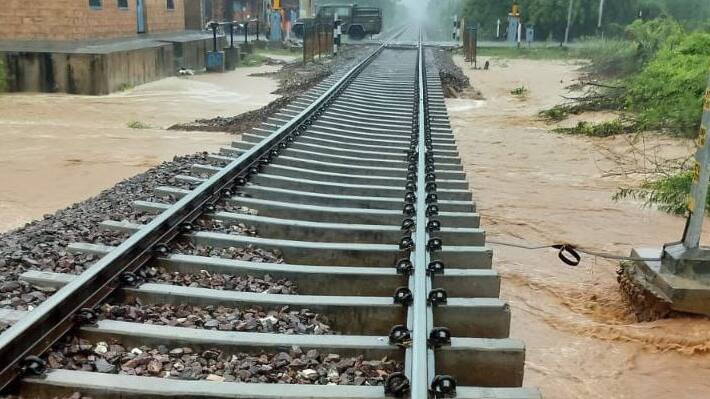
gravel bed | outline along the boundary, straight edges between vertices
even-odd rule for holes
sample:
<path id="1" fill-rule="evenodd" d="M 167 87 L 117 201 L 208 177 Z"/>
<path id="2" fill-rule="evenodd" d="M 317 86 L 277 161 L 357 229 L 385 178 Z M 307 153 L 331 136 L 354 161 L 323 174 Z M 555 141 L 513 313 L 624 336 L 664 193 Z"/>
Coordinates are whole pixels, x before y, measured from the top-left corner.
<path id="1" fill-rule="evenodd" d="M 272 76 L 279 80 L 279 87 L 273 94 L 283 95 L 282 97 L 257 110 L 251 111 L 234 116 L 219 117 L 208 119 L 198 119 L 193 122 L 173 125 L 168 129 L 175 130 L 200 131 L 217 131 L 238 134 L 246 132 L 253 128 L 258 127 L 269 118 L 285 107 L 300 95 L 309 90 L 336 71 L 344 70 L 369 53 L 372 48 L 367 46 L 350 45 L 345 47 L 338 57 L 334 59 L 325 59 L 317 63 L 312 63 L 304 65 L 296 63 L 287 65 L 277 73 L 255 74 L 255 76 Z"/>
<path id="2" fill-rule="evenodd" d="M 188 173 L 191 165 L 196 162 L 203 162 L 206 153 L 173 158 L 172 162 L 166 162 L 138 175 L 123 181 L 94 197 L 61 210 L 51 215 L 45 215 L 43 219 L 29 223 L 21 228 L 0 234 L 0 308 L 10 308 L 20 310 L 28 310 L 45 300 L 53 291 L 39 288 L 18 280 L 19 275 L 28 270 L 38 270 L 62 273 L 79 274 L 99 258 L 95 255 L 69 254 L 66 249 L 67 245 L 74 242 L 84 242 L 118 246 L 129 234 L 101 229 L 99 225 L 104 220 L 126 220 L 136 223 L 145 223 L 151 220 L 153 216 L 134 210 L 132 203 L 136 200 L 155 200 L 154 188 L 159 185 L 176 185 L 173 176 Z"/>
<path id="3" fill-rule="evenodd" d="M 68 396 L 53 396 L 52 399 L 92 399 L 92 397 L 83 395 L 79 392 L 74 392 L 74 393 Z M 9 396 L 0 396 L 0 399 L 28 399 L 30 398 L 25 398 L 21 396 L 11 395 L 7 395 Z"/>
<path id="4" fill-rule="evenodd" d="M 471 87 L 469 78 L 464 73 L 460 67 L 453 62 L 451 51 L 440 49 L 430 49 L 430 54 L 434 56 L 427 58 L 429 64 L 438 69 L 444 93 L 447 98 L 455 98 L 460 97 L 464 90 Z"/>
<path id="5" fill-rule="evenodd" d="M 232 247 L 220 248 L 208 246 L 198 245 L 188 241 L 182 242 L 174 242 L 171 247 L 173 253 L 180 254 L 222 258 L 263 263 L 284 263 L 279 251 L 269 251 L 249 245 L 242 247 Z"/>
<path id="6" fill-rule="evenodd" d="M 131 304 L 106 304 L 100 307 L 100 318 L 123 321 L 136 322 L 155 325 L 162 325 L 211 330 L 292 334 L 312 334 L 317 335 L 332 334 L 328 319 L 324 316 L 306 309 L 292 310 L 288 307 L 284 307 L 278 310 L 266 310 L 258 306 L 242 309 L 224 306 L 202 306 L 162 304 L 143 305 L 137 301 Z"/>
<path id="7" fill-rule="evenodd" d="M 57 368 L 190 380 L 206 380 L 218 382 L 240 382 L 301 384 L 382 385 L 388 374 L 402 369 L 401 363 L 386 359 L 366 360 L 361 357 L 342 357 L 336 354 L 320 353 L 315 350 L 304 351 L 295 346 L 289 352 L 263 352 L 256 354 L 239 353 L 228 354 L 216 349 L 210 349 L 199 352 L 189 347 L 143 346 L 136 348 L 122 346 L 119 342 L 94 342 L 73 337 L 56 346 L 44 357 L 51 368 Z"/>
<path id="8" fill-rule="evenodd" d="M 29 223 L 23 227 L 0 235 L 0 307 L 18 310 L 31 310 L 53 293 L 55 289 L 34 286 L 18 279 L 22 273 L 29 270 L 37 270 L 61 273 L 79 274 L 101 257 L 95 255 L 70 253 L 65 249 L 70 243 L 82 242 L 116 246 L 128 237 L 127 233 L 103 230 L 99 225 L 104 220 L 128 221 L 141 224 L 149 222 L 155 216 L 133 209 L 133 200 L 165 201 L 154 194 L 154 188 L 161 185 L 167 185 L 190 188 L 189 184 L 180 183 L 173 178 L 179 174 L 189 174 L 191 164 L 205 162 L 206 152 L 187 156 L 175 157 L 173 161 L 164 163 L 145 172 L 123 181 L 94 197 L 61 210 L 40 220 Z M 223 250 L 192 248 L 191 244 L 178 244 L 176 248 L 182 253 L 266 262 L 280 262 L 278 255 L 251 247 Z M 183 275 L 157 271 L 157 273 L 147 272 L 146 278 L 152 281 L 168 282 L 173 284 L 188 285 L 195 283 L 202 287 L 238 287 L 245 285 L 235 276 L 205 278 L 205 276 Z M 231 225 L 205 220 L 198 224 L 198 229 L 209 229 L 231 234 L 255 234 L 254 230 L 244 225 Z M 255 292 L 262 292 L 285 283 L 246 283 L 246 285 L 254 285 Z M 0 332 L 9 327 L 6 323 L 0 323 Z M 248 208 L 234 211 L 249 212 Z"/>
<path id="9" fill-rule="evenodd" d="M 278 294 L 296 294 L 296 285 L 291 281 L 283 279 L 274 279 L 267 275 L 261 277 L 257 277 L 249 275 L 235 275 L 219 273 L 213 273 L 203 270 L 198 273 L 183 273 L 174 271 L 170 271 L 162 267 L 147 267 L 140 270 L 137 274 L 144 282 L 153 283 L 166 283 L 172 285 L 200 288 L 246 292 Z"/>

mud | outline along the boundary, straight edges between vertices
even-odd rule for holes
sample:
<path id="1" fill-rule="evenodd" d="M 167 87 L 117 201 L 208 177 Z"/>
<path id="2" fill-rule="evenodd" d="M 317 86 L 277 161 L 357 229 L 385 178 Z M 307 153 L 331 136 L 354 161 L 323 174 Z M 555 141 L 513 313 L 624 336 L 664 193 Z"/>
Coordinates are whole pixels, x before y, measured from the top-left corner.
<path id="1" fill-rule="evenodd" d="M 464 165 L 470 181 L 482 220 L 490 240 L 547 244 L 555 242 L 570 242 L 591 248 L 628 256 L 632 247 L 655 246 L 678 240 L 682 233 L 684 220 L 655 210 L 633 201 L 614 202 L 611 198 L 617 187 L 637 183 L 642 177 L 643 160 L 636 155 L 641 150 L 669 159 L 688 155 L 691 144 L 685 141 L 649 134 L 635 138 L 623 137 L 600 139 L 559 135 L 547 131 L 552 127 L 537 119 L 537 113 L 562 101 L 561 97 L 578 76 L 578 64 L 573 62 L 491 59 L 491 70 L 473 70 L 458 56 L 456 61 L 486 100 L 448 99 L 447 103 Z M 553 250 L 531 251 L 492 244 L 494 251 L 494 267 L 503 275 L 502 296 L 512 307 L 512 337 L 525 340 L 527 346 L 525 386 L 539 386 L 545 398 L 697 398 L 706 396 L 710 389 L 710 320 L 700 317 L 684 317 L 640 323 L 620 294 L 617 279 L 618 262 L 585 256 L 579 268 L 564 267 Z M 521 86 L 527 87 L 527 95 L 521 98 L 511 95 L 511 90 Z"/>

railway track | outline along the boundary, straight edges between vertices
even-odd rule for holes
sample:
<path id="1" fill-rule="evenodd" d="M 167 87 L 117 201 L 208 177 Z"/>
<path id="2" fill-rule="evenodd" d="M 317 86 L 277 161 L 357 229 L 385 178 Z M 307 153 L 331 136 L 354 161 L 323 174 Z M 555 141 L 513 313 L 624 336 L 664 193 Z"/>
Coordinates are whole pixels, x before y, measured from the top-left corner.
<path id="1" fill-rule="evenodd" d="M 390 396 L 524 399 L 540 397 L 536 390 L 522 388 L 525 350 L 522 342 L 509 338 L 510 308 L 498 298 L 500 278 L 491 268 L 491 258 L 450 128 L 437 69 L 427 61 L 427 50 L 420 39 L 416 46 L 382 46 L 352 68 L 327 79 L 228 148 L 208 157 L 209 163 L 194 165 L 190 175 L 175 176 L 176 186 L 155 187 L 163 202 L 136 202 L 135 207 L 157 214 L 147 225 L 105 220 L 103 228 L 131 233 L 118 247 L 84 243 L 71 244 L 70 251 L 100 255 L 101 259 L 79 276 L 29 271 L 21 277 L 35 285 L 62 288 L 31 312 L 20 316 L 0 337 L 0 385 L 25 397 L 54 397 L 78 392 L 93 397 L 381 398 Z M 189 277 L 179 285 L 155 278 L 158 270 L 167 275 Z M 221 277 L 219 289 L 204 288 L 195 279 Z M 262 257 L 225 256 L 245 249 Z M 279 280 L 277 288 L 265 282 Z"/>

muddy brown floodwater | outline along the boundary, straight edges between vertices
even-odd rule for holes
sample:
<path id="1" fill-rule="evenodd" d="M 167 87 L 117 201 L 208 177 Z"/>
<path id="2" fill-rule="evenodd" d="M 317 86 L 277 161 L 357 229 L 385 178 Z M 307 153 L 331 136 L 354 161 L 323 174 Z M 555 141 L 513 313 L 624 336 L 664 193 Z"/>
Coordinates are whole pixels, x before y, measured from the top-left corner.
<path id="1" fill-rule="evenodd" d="M 259 108 L 279 97 L 270 93 L 277 89 L 277 81 L 267 77 L 251 77 L 252 73 L 277 71 L 277 66 L 264 66 L 238 69 L 224 74 L 209 74 L 178 78 L 172 77 L 106 96 L 75 96 L 59 94 L 0 94 L 0 216 L 0 232 L 20 226 L 45 214 L 91 196 L 123 179 L 130 177 L 177 155 L 205 151 L 214 151 L 235 137 L 224 133 L 168 131 L 164 129 L 172 124 L 219 116 L 231 116 Z M 150 127 L 143 129 L 128 128 L 129 122 L 137 122 Z"/>
<path id="2" fill-rule="evenodd" d="M 574 62 L 492 59 L 490 71 L 472 70 L 459 56 L 457 60 L 485 100 L 449 99 L 447 103 L 461 154 L 489 240 L 541 243 L 560 241 L 575 243 L 590 248 L 627 255 L 633 246 L 653 246 L 679 240 L 685 220 L 628 201 L 614 202 L 611 198 L 618 186 L 633 183 L 639 176 L 607 175 L 618 167 L 618 159 L 610 154 L 625 154 L 631 146 L 626 138 L 595 139 L 560 135 L 548 132 L 549 126 L 537 120 L 536 113 L 561 101 L 564 88 L 576 78 L 578 66 Z M 621 299 L 615 277 L 616 262 L 586 256 L 578 268 L 564 267 L 552 250 L 530 251 L 491 244 L 494 249 L 494 266 L 503 276 L 502 295 L 512 306 L 512 337 L 524 340 L 527 344 L 526 385 L 540 387 L 545 398 L 710 398 L 710 319 L 690 317 L 637 324 Z M 669 157 L 691 151 L 689 142 L 648 135 L 644 140 L 650 151 L 667 152 Z M 527 95 L 520 99 L 509 92 L 521 86 L 528 88 Z"/>

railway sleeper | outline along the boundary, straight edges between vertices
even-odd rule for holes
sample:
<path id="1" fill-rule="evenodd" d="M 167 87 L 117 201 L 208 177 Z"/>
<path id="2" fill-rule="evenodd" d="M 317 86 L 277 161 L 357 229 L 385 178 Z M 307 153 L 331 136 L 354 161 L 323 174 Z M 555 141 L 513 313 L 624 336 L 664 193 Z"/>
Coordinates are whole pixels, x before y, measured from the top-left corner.
<path id="1" fill-rule="evenodd" d="M 319 386 L 309 385 L 291 385 L 285 390 L 283 385 L 259 383 L 216 383 L 209 381 L 190 381 L 138 376 L 121 375 L 69 370 L 54 370 L 43 378 L 24 378 L 21 394 L 26 397 L 47 396 L 47 392 L 68 397 L 78 390 L 94 398 L 161 399 L 166 397 L 187 398 L 301 399 L 386 399 L 392 397 L 385 394 L 383 387 L 373 386 L 356 386 L 334 385 Z M 538 390 L 522 388 L 488 388 L 457 386 L 456 399 L 541 399 Z M 128 392 L 125 387 L 131 387 Z"/>
<path id="2" fill-rule="evenodd" d="M 315 205 L 337 207 L 372 209 L 381 209 L 400 210 L 403 202 L 397 198 L 321 194 L 307 191 L 289 190 L 263 186 L 252 183 L 248 183 L 239 190 L 240 195 L 245 197 L 309 205 Z M 475 204 L 468 201 L 455 201 L 439 200 L 437 204 L 442 212 L 476 212 Z M 176 198 L 181 198 L 191 190 L 159 187 L 155 191 L 166 190 L 164 194 Z M 178 175 L 173 178 L 179 182 L 195 185 L 203 183 L 205 179 L 182 175 Z"/>
<path id="3" fill-rule="evenodd" d="M 323 162 L 329 162 L 364 166 L 394 168 L 406 168 L 407 164 L 402 160 L 370 158 L 331 154 L 318 149 L 308 150 L 293 148 L 288 148 L 280 152 L 282 155 L 289 156 L 296 158 L 303 158 Z M 230 157 L 233 159 L 245 153 L 252 146 L 248 146 L 248 148 L 224 147 L 220 149 L 220 154 Z M 441 172 L 448 171 L 462 171 L 463 167 L 458 163 L 449 163 L 435 162 L 436 169 Z"/>
<path id="4" fill-rule="evenodd" d="M 110 303 L 133 303 L 137 301 L 144 305 L 156 305 L 225 306 L 241 309 L 248 309 L 256 307 L 266 310 L 280 310 L 286 307 L 293 310 L 306 309 L 324 316 L 328 319 L 330 327 L 339 334 L 362 335 L 387 335 L 393 325 L 404 324 L 407 308 L 395 303 L 392 297 L 301 295 L 269 294 L 189 287 L 165 284 L 146 283 L 136 288 L 121 288 L 114 293 Z M 496 338 L 500 339 L 509 337 L 510 319 L 510 310 L 508 304 L 496 298 L 462 298 L 450 297 L 446 303 L 433 308 L 434 324 L 447 326 L 454 336 L 478 338 Z M 37 286 L 59 288 L 75 279 L 74 275 L 45 272 L 43 273 L 24 273 L 20 278 Z"/>
<path id="5" fill-rule="evenodd" d="M 404 256 L 398 245 L 392 244 L 313 242 L 255 237 L 206 231 L 199 231 L 183 235 L 196 244 L 217 248 L 241 247 L 252 246 L 264 249 L 279 251 L 286 263 L 317 265 L 387 267 L 392 267 Z M 437 255 L 437 259 L 441 260 L 447 267 L 469 269 L 491 269 L 492 251 L 488 248 L 480 246 L 467 246 L 445 245 Z M 120 222 L 103 222 L 102 227 L 123 231 L 138 231 L 143 225 Z"/>
<path id="6" fill-rule="evenodd" d="M 406 286 L 408 276 L 398 273 L 394 268 L 378 268 L 355 266 L 348 267 L 328 265 L 323 266 L 254 262 L 203 256 L 179 254 L 171 254 L 156 258 L 154 265 L 162 267 L 169 271 L 185 273 L 198 273 L 204 270 L 210 273 L 241 275 L 245 274 L 262 276 L 267 274 L 277 279 L 288 279 L 296 284 L 300 293 L 311 295 L 346 295 L 383 296 L 392 295 L 393 287 Z M 483 298 L 498 298 L 500 291 L 500 277 L 496 271 L 484 269 L 457 269 L 446 267 L 444 272 L 433 277 L 433 288 L 444 288 L 452 297 Z M 116 247 L 84 243 L 73 243 L 68 246 L 68 250 L 74 253 L 83 253 L 103 256 Z M 43 276 L 43 284 L 58 288 L 50 284 L 53 279 L 46 276 L 46 272 L 30 271 L 33 276 Z"/>

